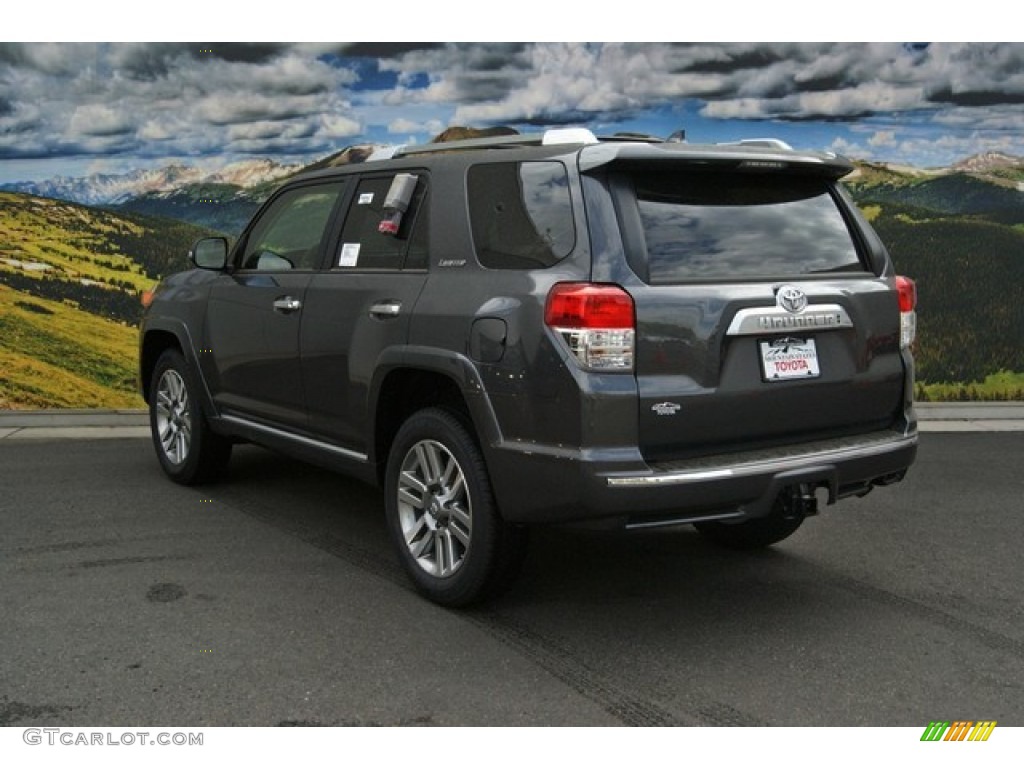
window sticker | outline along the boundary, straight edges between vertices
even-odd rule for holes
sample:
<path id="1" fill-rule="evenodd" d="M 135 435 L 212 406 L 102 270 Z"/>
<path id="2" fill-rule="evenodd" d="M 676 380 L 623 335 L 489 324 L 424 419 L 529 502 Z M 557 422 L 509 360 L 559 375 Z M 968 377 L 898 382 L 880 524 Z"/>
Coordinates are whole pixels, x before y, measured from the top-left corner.
<path id="1" fill-rule="evenodd" d="M 360 248 L 360 243 L 344 243 L 341 248 L 338 266 L 343 267 L 353 267 L 357 265 Z"/>
<path id="2" fill-rule="evenodd" d="M 374 193 L 360 193 L 358 200 L 358 205 L 367 205 L 372 203 L 374 198 Z"/>

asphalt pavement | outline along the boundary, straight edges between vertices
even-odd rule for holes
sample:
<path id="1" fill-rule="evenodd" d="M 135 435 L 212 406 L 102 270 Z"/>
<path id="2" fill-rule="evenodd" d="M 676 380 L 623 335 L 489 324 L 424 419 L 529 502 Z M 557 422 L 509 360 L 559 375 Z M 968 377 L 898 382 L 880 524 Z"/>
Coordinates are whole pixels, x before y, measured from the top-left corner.
<path id="1" fill-rule="evenodd" d="M 391 551 L 378 490 L 254 447 L 239 447 L 226 480 L 200 488 L 178 487 L 164 477 L 139 425 L 88 424 L 70 429 L 83 438 L 92 430 L 124 430 L 114 439 L 65 439 L 66 422 L 34 427 L 7 423 L 15 432 L 0 442 L 0 726 L 127 725 L 900 725 L 924 728 L 930 720 L 995 719 L 1002 725 L 1024 725 L 1024 617 L 1020 597 L 1024 512 L 1023 436 L 1015 431 L 922 435 L 919 459 L 904 482 L 826 509 L 770 552 L 740 554 L 716 550 L 690 528 L 630 534 L 566 529 L 537 529 L 522 577 L 505 597 L 479 610 L 460 612 L 434 607 L 410 589 Z"/>

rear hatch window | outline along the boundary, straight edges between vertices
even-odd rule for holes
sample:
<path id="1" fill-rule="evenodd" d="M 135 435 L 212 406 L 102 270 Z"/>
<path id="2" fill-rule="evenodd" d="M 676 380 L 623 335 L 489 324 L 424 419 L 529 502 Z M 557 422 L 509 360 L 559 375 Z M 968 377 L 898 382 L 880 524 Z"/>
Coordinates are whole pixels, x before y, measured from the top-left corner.
<path id="1" fill-rule="evenodd" d="M 755 175 L 731 172 L 665 174 L 661 173 L 637 173 L 633 177 L 636 203 L 645 241 L 649 284 L 676 284 L 695 280 L 716 279 L 741 280 L 865 270 L 854 240 L 827 179 L 773 174 Z"/>

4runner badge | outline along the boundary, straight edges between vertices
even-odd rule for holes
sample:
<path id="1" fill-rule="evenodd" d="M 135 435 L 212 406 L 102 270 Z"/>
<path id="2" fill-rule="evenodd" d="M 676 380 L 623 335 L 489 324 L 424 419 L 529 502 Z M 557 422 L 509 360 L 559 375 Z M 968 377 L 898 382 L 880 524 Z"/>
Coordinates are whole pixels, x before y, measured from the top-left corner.
<path id="1" fill-rule="evenodd" d="M 681 408 L 680 404 L 665 401 L 652 406 L 651 410 L 659 416 L 674 416 Z"/>

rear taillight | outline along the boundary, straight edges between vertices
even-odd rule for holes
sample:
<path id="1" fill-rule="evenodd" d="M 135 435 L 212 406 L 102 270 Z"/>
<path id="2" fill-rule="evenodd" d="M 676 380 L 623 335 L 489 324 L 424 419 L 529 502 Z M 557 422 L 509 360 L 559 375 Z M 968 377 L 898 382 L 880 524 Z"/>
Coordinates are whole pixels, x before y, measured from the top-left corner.
<path id="1" fill-rule="evenodd" d="M 895 281 L 898 294 L 901 324 L 901 348 L 909 348 L 913 343 L 916 336 L 916 316 L 917 292 L 916 284 L 912 279 L 902 276 L 897 276 Z"/>
<path id="2" fill-rule="evenodd" d="M 581 366 L 589 370 L 607 372 L 631 372 L 633 368 L 635 337 L 635 317 L 632 297 L 619 286 L 587 283 L 560 283 L 553 287 L 548 296 L 545 312 L 545 321 L 548 327 L 557 333 Z"/>

